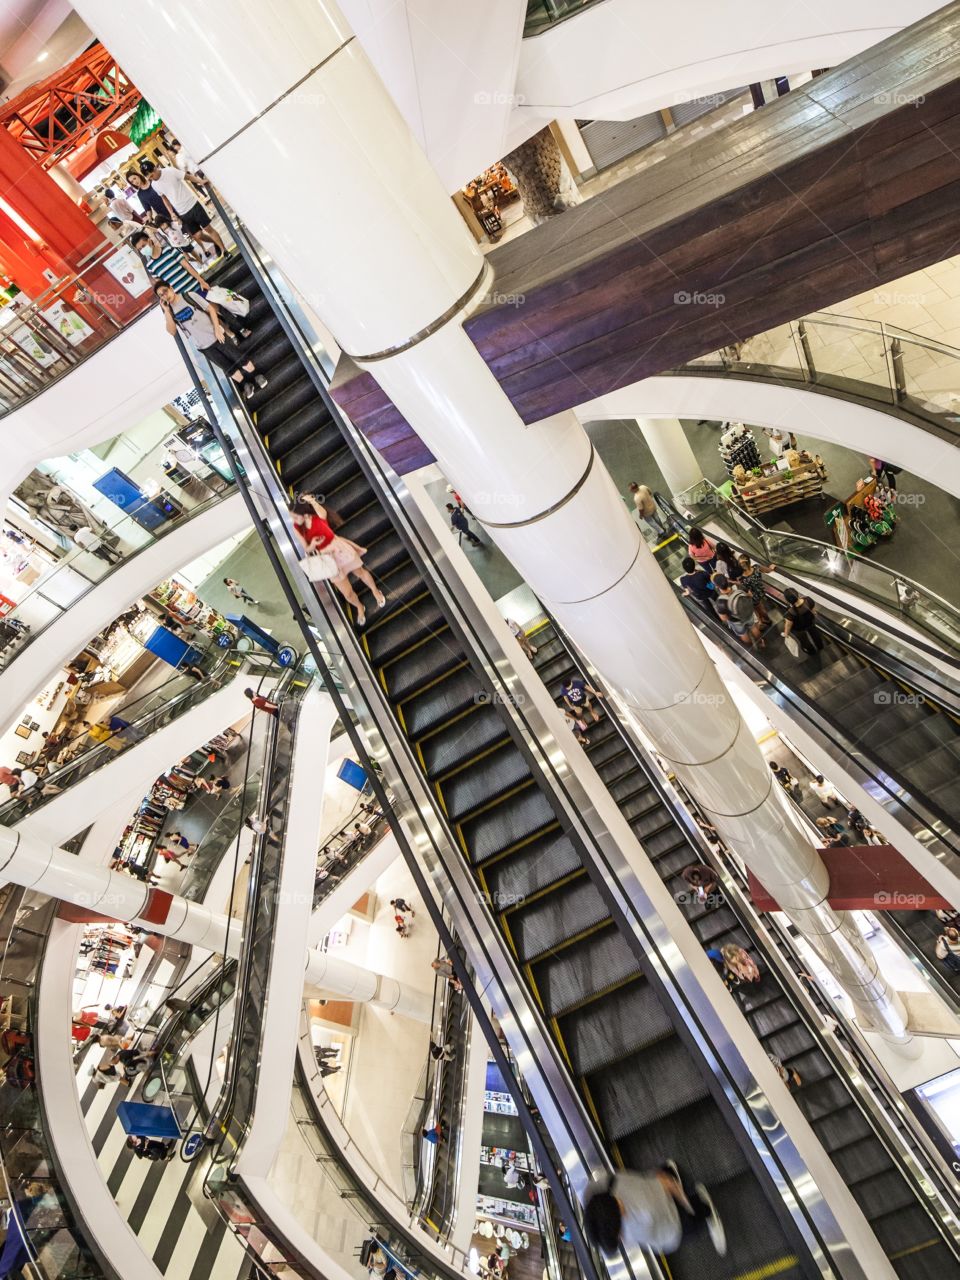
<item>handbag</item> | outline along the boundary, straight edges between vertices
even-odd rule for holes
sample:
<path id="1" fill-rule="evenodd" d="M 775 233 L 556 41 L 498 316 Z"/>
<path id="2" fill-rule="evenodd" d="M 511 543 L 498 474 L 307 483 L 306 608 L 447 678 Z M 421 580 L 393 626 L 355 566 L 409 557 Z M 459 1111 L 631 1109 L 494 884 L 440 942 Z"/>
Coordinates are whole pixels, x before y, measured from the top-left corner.
<path id="1" fill-rule="evenodd" d="M 332 553 L 323 550 L 309 553 L 305 558 L 303 564 L 306 575 L 311 582 L 322 582 L 340 576 L 340 570 L 336 560 Z"/>
<path id="2" fill-rule="evenodd" d="M 784 637 L 784 644 L 788 652 L 795 658 L 799 658 L 801 654 L 801 648 L 799 643 L 794 635 L 791 633 Z"/>
<path id="3" fill-rule="evenodd" d="M 249 300 L 232 290 L 221 286 L 213 285 L 206 290 L 205 300 L 223 308 L 235 316 L 244 317 L 248 314 L 250 307 Z"/>

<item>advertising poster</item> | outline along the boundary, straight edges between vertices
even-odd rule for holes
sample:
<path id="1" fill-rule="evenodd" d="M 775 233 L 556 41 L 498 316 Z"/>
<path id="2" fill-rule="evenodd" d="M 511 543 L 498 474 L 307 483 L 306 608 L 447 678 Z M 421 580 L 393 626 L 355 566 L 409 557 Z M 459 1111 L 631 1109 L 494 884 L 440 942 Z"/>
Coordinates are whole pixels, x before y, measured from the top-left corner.
<path id="1" fill-rule="evenodd" d="M 130 245 L 122 245 L 114 253 L 104 260 L 103 265 L 132 297 L 139 297 L 151 288 L 151 280 L 139 256 Z"/>
<path id="2" fill-rule="evenodd" d="M 76 345 L 93 335 L 94 331 L 79 315 L 64 304 L 62 300 L 58 300 L 41 313 L 51 326 L 68 342 L 72 345 Z"/>

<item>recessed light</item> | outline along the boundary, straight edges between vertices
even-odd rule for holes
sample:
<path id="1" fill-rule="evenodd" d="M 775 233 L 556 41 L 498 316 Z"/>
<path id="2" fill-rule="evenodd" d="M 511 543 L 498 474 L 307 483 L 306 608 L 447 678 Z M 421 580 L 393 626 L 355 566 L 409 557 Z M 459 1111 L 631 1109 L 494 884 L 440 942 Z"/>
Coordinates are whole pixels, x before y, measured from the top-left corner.
<path id="1" fill-rule="evenodd" d="M 37 58 L 37 62 L 42 62 L 47 59 L 49 55 L 49 51 L 45 50 L 39 54 Z"/>

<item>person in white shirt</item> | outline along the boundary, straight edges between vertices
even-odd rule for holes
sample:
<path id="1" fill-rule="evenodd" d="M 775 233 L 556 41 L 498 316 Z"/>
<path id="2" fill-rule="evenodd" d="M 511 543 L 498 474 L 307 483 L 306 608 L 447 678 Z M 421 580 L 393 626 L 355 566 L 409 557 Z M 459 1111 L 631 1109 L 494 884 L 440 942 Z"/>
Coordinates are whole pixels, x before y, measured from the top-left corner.
<path id="1" fill-rule="evenodd" d="M 126 239 L 136 233 L 145 232 L 151 235 L 151 230 L 143 224 L 131 219 L 125 218 L 112 213 L 107 220 L 108 227 L 122 239 Z"/>
<path id="2" fill-rule="evenodd" d="M 202 179 L 204 175 L 195 161 L 183 147 L 179 140 L 173 139 L 170 145 L 174 155 L 174 166 L 187 175 L 197 179 Z"/>
<path id="3" fill-rule="evenodd" d="M 629 486 L 638 520 L 642 520 L 660 538 L 667 536 L 667 531 L 659 515 L 654 495 L 647 485 L 632 481 Z"/>
<path id="4" fill-rule="evenodd" d="M 677 1250 L 683 1240 L 701 1224 L 706 1224 L 716 1253 L 722 1257 L 726 1252 L 726 1240 L 723 1225 L 709 1194 L 701 1183 L 689 1189 L 685 1186 L 675 1162 L 669 1161 L 662 1168 L 645 1172 L 622 1171 L 608 1178 L 588 1195 L 584 1208 L 583 1226 L 587 1239 L 609 1256 L 615 1254 L 619 1248 L 648 1248 L 668 1254 Z"/>
<path id="5" fill-rule="evenodd" d="M 124 196 L 120 195 L 112 188 L 107 188 L 104 193 L 110 214 L 123 220 L 137 221 L 137 215 L 133 205 Z"/>
<path id="6" fill-rule="evenodd" d="M 118 562 L 122 557 L 119 553 L 109 548 L 95 532 L 88 526 L 79 527 L 72 525 L 69 530 L 76 545 L 112 565 Z"/>
<path id="7" fill-rule="evenodd" d="M 832 785 L 824 779 L 823 775 L 815 775 L 814 779 L 810 784 L 810 789 L 818 798 L 825 807 L 833 807 L 841 804 L 841 800 Z"/>
<path id="8" fill-rule="evenodd" d="M 526 657 L 532 660 L 538 651 L 536 646 L 532 645 L 521 625 L 512 619 L 506 618 L 507 624 L 517 641 Z"/>
<path id="9" fill-rule="evenodd" d="M 180 221 L 183 230 L 202 248 L 204 243 L 213 244 L 218 256 L 226 252 L 224 244 L 217 232 L 213 230 L 210 216 L 198 198 L 195 191 L 186 178 L 183 171 L 173 166 L 167 166 L 152 175 L 151 186 L 162 198 L 173 218 Z"/>

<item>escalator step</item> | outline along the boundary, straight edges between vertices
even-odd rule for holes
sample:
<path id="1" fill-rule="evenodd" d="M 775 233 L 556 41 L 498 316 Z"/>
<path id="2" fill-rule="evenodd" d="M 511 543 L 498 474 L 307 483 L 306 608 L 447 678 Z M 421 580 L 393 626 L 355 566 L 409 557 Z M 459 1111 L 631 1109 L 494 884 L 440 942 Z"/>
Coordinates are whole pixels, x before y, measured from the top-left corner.
<path id="1" fill-rule="evenodd" d="M 345 514 L 341 506 L 338 511 L 345 521 L 338 531 L 341 535 L 369 548 L 387 541 L 406 556 L 402 541 L 396 534 L 383 507 L 371 500 L 365 505 L 356 506 L 349 514 Z"/>
<path id="2" fill-rule="evenodd" d="M 615 754 L 610 755 L 608 759 L 597 764 L 591 751 L 586 752 L 594 765 L 601 779 L 609 789 L 622 778 L 628 775 L 632 775 L 636 770 L 636 762 L 624 745 L 621 750 Z"/>
<path id="3" fill-rule="evenodd" d="M 660 855 L 683 849 L 690 853 L 690 847 L 687 843 L 687 838 L 681 829 L 671 820 L 669 824 L 661 827 L 648 835 L 637 835 L 648 856 L 653 859 Z M 631 827 L 636 831 L 637 824 L 631 823 Z M 691 854 L 690 861 L 695 860 Z"/>
<path id="4" fill-rule="evenodd" d="M 857 1186 L 857 1200 L 870 1221 L 915 1204 L 916 1200 L 907 1182 L 894 1168 L 860 1181 Z M 903 1244 L 917 1243 L 915 1239 L 911 1239 Z"/>
<path id="5" fill-rule="evenodd" d="M 955 780 L 934 788 L 927 793 L 927 798 L 931 804 L 952 817 L 960 813 L 960 795 Z M 958 771 L 960 771 L 960 761 L 958 761 Z"/>
<path id="6" fill-rule="evenodd" d="M 499 904 L 502 908 L 520 901 L 581 868 L 582 864 L 580 857 L 570 838 L 557 830 L 530 843 L 509 856 L 490 864 L 483 873 L 486 884 L 495 905 Z"/>
<path id="7" fill-rule="evenodd" d="M 621 1141 L 620 1152 L 628 1168 L 639 1169 L 659 1168 L 669 1159 L 676 1159 L 681 1169 L 695 1172 L 696 1179 L 708 1185 L 722 1182 L 747 1170 L 746 1158 L 731 1133 L 720 1110 L 709 1099 L 707 1104 L 699 1100 L 685 1108 L 649 1125 Z"/>
<path id="8" fill-rule="evenodd" d="M 663 880 L 670 883 L 672 889 L 678 888 L 684 883 L 679 877 L 681 872 L 686 868 L 699 860 L 692 848 L 687 846 L 661 854 L 653 860 L 658 873 Z"/>
<path id="9" fill-rule="evenodd" d="M 480 704 L 466 715 L 456 719 L 449 725 L 434 733 L 421 744 L 421 753 L 428 777 L 432 779 L 463 762 L 467 758 L 507 737 L 507 728 L 496 707 L 488 704 Z"/>
<path id="10" fill-rule="evenodd" d="M 652 789 L 646 774 L 636 764 L 634 767 L 625 772 L 615 781 L 608 784 L 608 789 L 613 799 L 618 805 L 640 794 L 648 795 Z"/>
<path id="11" fill-rule="evenodd" d="M 787 1031 L 798 1026 L 803 1026 L 794 1007 L 785 996 L 780 996 L 748 1015 L 750 1023 L 758 1037 L 763 1040 L 775 1034 Z M 807 1033 L 807 1048 L 812 1047 L 815 1043 L 812 1036 Z"/>
<path id="12" fill-rule="evenodd" d="M 479 677 L 468 667 L 453 673 L 445 680 L 404 702 L 402 709 L 403 720 L 407 731 L 415 740 L 444 724 L 447 720 L 476 705 L 482 689 Z"/>
<path id="13" fill-rule="evenodd" d="M 407 607 L 395 612 L 381 621 L 378 612 L 370 611 L 368 618 L 373 625 L 363 631 L 364 643 L 372 663 L 378 667 L 385 667 L 426 637 L 444 630 L 452 646 L 456 646 L 452 634 L 447 627 L 444 615 L 431 596 L 424 593 Z"/>
<path id="14" fill-rule="evenodd" d="M 940 1280 L 958 1267 L 956 1258 L 944 1243 L 932 1233 L 910 1248 L 903 1256 L 892 1255 L 891 1260 L 897 1276 L 904 1280 Z"/>
<path id="15" fill-rule="evenodd" d="M 508 925 L 519 959 L 523 963 L 535 960 L 554 948 L 562 945 L 566 939 L 585 932 L 600 923 L 609 919 L 609 911 L 599 891 L 587 876 L 583 875 L 509 913 Z"/>
<path id="16" fill-rule="evenodd" d="M 270 429 L 266 443 L 271 458 L 275 460 L 281 459 L 291 451 L 319 434 L 328 450 L 332 452 L 343 439 L 338 427 L 330 420 L 329 411 L 322 400 L 317 396 L 287 419 L 278 423 Z"/>
<path id="17" fill-rule="evenodd" d="M 437 634 L 433 634 L 414 650 L 383 669 L 382 673 L 389 696 L 396 701 L 403 701 L 414 693 L 442 677 L 452 668 L 463 662 L 463 656 L 447 626 Z"/>
<path id="18" fill-rule="evenodd" d="M 799 1105 L 809 1120 L 821 1119 L 840 1110 L 844 1107 L 851 1105 L 850 1096 L 842 1080 L 834 1074 L 807 1083 L 807 1079 L 801 1074 L 802 1084 L 796 1095 Z"/>
<path id="19" fill-rule="evenodd" d="M 421 572 L 413 562 L 408 559 L 381 579 L 381 585 L 386 598 L 384 607 L 373 615 L 364 630 L 367 635 L 377 630 L 398 610 L 411 602 L 418 596 L 425 596 L 427 591 Z"/>
<path id="20" fill-rule="evenodd" d="M 876 1137 L 871 1133 L 868 1137 L 848 1145 L 831 1153 L 831 1160 L 852 1192 L 856 1196 L 858 1183 L 887 1171 L 892 1167 L 890 1156 Z M 799 1097 L 803 1098 L 803 1089 Z"/>
<path id="21" fill-rule="evenodd" d="M 331 490 L 357 472 L 358 468 L 352 452 L 341 442 L 339 448 L 332 451 L 324 447 L 324 432 L 301 443 L 283 455 L 279 461 L 278 472 L 285 486 L 298 490 L 302 488 L 301 483 L 302 478 L 320 468 L 324 469 L 326 492 Z"/>
<path id="22" fill-rule="evenodd" d="M 592 1002 L 560 1019 L 560 1032 L 574 1071 L 579 1075 L 588 1075 L 626 1056 L 635 1046 L 636 1028 L 642 1028 L 646 1043 L 674 1035 L 672 1020 L 650 985 L 642 976 L 617 990 L 617 1001 Z"/>
<path id="23" fill-rule="evenodd" d="M 525 759 L 511 739 L 474 763 L 469 763 L 439 784 L 446 812 L 452 821 L 458 822 L 480 808 L 524 783 L 531 781 L 531 774 Z"/>
<path id="24" fill-rule="evenodd" d="M 851 1106 L 841 1111 L 833 1113 L 821 1119 L 812 1121 L 812 1126 L 825 1147 L 832 1152 L 873 1135 L 869 1125 L 857 1108 Z"/>
<path id="25" fill-rule="evenodd" d="M 945 783 L 955 783 L 960 762 L 952 747 L 946 744 L 906 767 L 903 772 L 914 788 L 921 794 L 935 789 Z"/>
<path id="26" fill-rule="evenodd" d="M 271 370 L 279 367 L 286 357 L 290 349 L 288 341 L 277 319 L 272 319 L 257 326 L 248 342 L 250 355 L 257 367 L 262 370 Z M 248 321 L 244 321 L 244 327 L 252 327 Z M 235 329 L 240 326 L 235 321 Z"/>
<path id="27" fill-rule="evenodd" d="M 550 1016 L 557 1016 L 593 998 L 637 972 L 637 963 L 624 936 L 612 925 L 580 941 L 569 950 L 541 960 L 534 967 L 535 984 L 545 1011 Z"/>
<path id="28" fill-rule="evenodd" d="M 750 1172 L 744 1172 L 732 1179 L 706 1184 L 725 1227 L 729 1249 L 726 1258 L 718 1258 L 705 1229 L 685 1241 L 683 1248 L 668 1259 L 673 1280 L 732 1280 L 736 1277 L 773 1277 L 777 1280 L 802 1280 L 805 1274 L 758 1182 Z"/>
<path id="29" fill-rule="evenodd" d="M 704 947 L 721 947 L 730 943 L 741 946 L 749 942 L 746 933 L 727 908 L 705 909 L 699 904 L 690 904 L 684 903 L 682 907 L 697 936 Z"/>
<path id="30" fill-rule="evenodd" d="M 809 1052 L 811 1045 L 811 1039 L 809 1031 L 802 1022 L 797 1021 L 794 1026 L 784 1028 L 773 1033 L 765 1038 L 765 1047 L 767 1051 L 775 1054 L 785 1063 L 798 1056 Z"/>
<path id="31" fill-rule="evenodd" d="M 555 824 L 556 819 L 553 809 L 543 791 L 535 787 L 528 787 L 507 798 L 494 807 L 466 820 L 461 829 L 472 864 L 477 865 Z"/>
<path id="32" fill-rule="evenodd" d="M 946 715 L 938 714 L 932 716 L 896 738 L 892 741 L 884 743 L 884 756 L 894 762 L 908 764 L 934 751 L 941 745 L 947 745 L 957 740 L 957 727 Z"/>
<path id="33" fill-rule="evenodd" d="M 367 479 L 361 472 L 347 479 L 345 483 L 334 486 L 328 485 L 326 476 L 322 467 L 313 472 L 307 473 L 301 480 L 298 487 L 303 490 L 314 493 L 322 493 L 326 504 L 341 517 L 346 524 L 352 517 L 371 505 L 373 498 Z M 337 531 L 343 536 L 366 545 L 344 526 Z"/>
<path id="34" fill-rule="evenodd" d="M 257 391 L 249 403 L 256 418 L 258 429 L 264 432 L 259 415 L 261 409 L 272 408 L 278 400 L 287 403 L 286 397 L 296 402 L 298 407 L 317 395 L 297 356 L 291 353 L 274 363 L 265 360 L 260 367 L 260 372 L 268 375 L 269 385 L 265 388 Z M 289 346 L 284 344 L 283 350 L 289 351 Z"/>
<path id="35" fill-rule="evenodd" d="M 598 772 L 609 762 L 621 756 L 627 751 L 622 739 L 616 734 L 612 734 L 602 740 L 599 736 L 592 736 L 589 745 L 586 749 L 588 757 Z"/>
<path id="36" fill-rule="evenodd" d="M 806 674 L 801 667 L 796 676 L 796 682 L 800 688 L 812 698 L 818 700 L 846 681 L 861 676 L 865 670 L 865 665 L 860 658 L 839 647 L 832 647 L 821 654 L 819 670 Z"/>
<path id="37" fill-rule="evenodd" d="M 386 592 L 387 587 L 383 580 L 400 566 L 410 565 L 408 554 L 402 542 L 390 534 L 384 536 L 376 532 L 372 519 L 369 523 L 372 536 L 367 542 L 357 538 L 351 539 L 369 548 L 364 558 L 365 566 Z M 412 564 L 411 567 L 419 579 L 419 573 Z M 361 522 L 359 517 L 356 523 Z"/>
<path id="38" fill-rule="evenodd" d="M 870 1225 L 885 1252 L 890 1256 L 902 1251 L 916 1249 L 917 1245 L 931 1241 L 931 1247 L 921 1252 L 931 1254 L 935 1252 L 933 1241 L 942 1249 L 946 1248 L 939 1239 L 934 1226 L 921 1207 L 914 1202 L 914 1204 L 871 1219 Z M 950 1269 L 940 1275 L 956 1274 L 956 1261 Z M 903 1263 L 913 1263 L 914 1258 L 907 1256 Z M 902 1274 L 912 1276 L 916 1272 L 905 1270 Z"/>
<path id="39" fill-rule="evenodd" d="M 273 369 L 260 370 L 270 378 L 270 384 L 260 395 L 261 399 L 253 401 L 256 408 L 256 427 L 262 438 L 270 436 L 273 430 L 314 404 L 320 402 L 315 389 L 307 377 L 301 378 L 290 384 L 288 376 L 291 367 L 288 361 L 282 381 L 275 381 Z"/>
<path id="40" fill-rule="evenodd" d="M 255 283 L 246 262 L 241 255 L 236 254 L 220 265 L 210 274 L 209 281 L 232 289 L 237 292 L 243 293 L 252 300 L 254 296 L 261 296 L 259 289 Z"/>
<path id="41" fill-rule="evenodd" d="M 590 1093 L 605 1134 L 610 1141 L 618 1141 L 698 1102 L 708 1108 L 713 1106 L 702 1071 L 683 1043 L 675 1035 L 646 1045 L 635 1053 L 591 1075 L 588 1081 Z"/>

